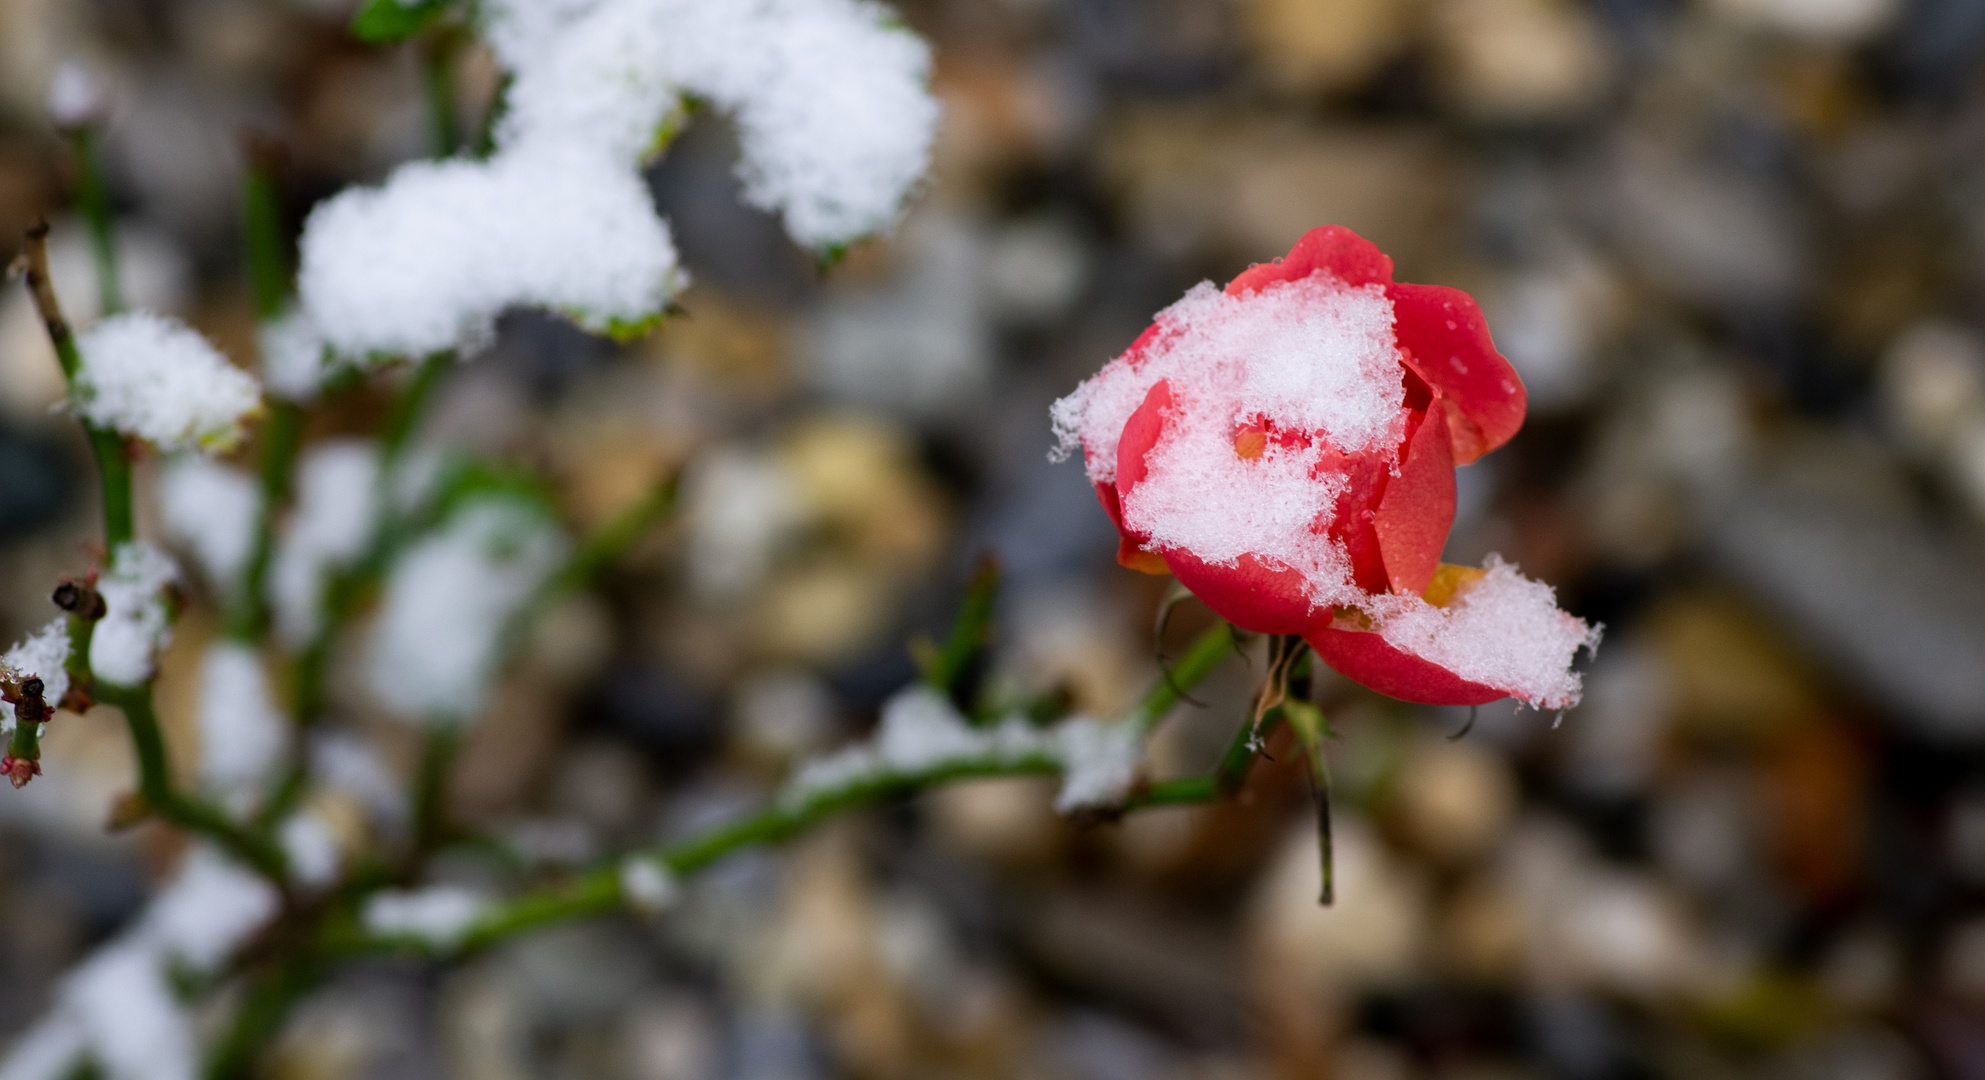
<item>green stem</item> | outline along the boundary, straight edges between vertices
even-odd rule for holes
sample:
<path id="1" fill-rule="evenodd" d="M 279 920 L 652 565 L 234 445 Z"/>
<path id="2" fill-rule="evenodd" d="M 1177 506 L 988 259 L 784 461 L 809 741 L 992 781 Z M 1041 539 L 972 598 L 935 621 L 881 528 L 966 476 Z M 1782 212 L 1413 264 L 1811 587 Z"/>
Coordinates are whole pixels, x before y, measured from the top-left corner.
<path id="1" fill-rule="evenodd" d="M 80 167 L 78 197 L 79 207 L 88 225 L 99 291 L 100 313 L 103 318 L 123 311 L 124 305 L 116 258 L 113 224 L 97 134 L 92 126 L 85 124 L 72 130 Z"/>
<path id="2" fill-rule="evenodd" d="M 924 770 L 877 773 L 804 798 L 778 800 L 756 812 L 655 851 L 630 856 L 654 859 L 678 877 L 688 876 L 739 850 L 784 840 L 828 817 L 888 797 L 964 779 L 1055 774 L 1063 766 L 1045 752 L 1019 756 L 996 751 L 981 759 L 955 760 Z M 567 882 L 497 904 L 463 935 L 459 947 L 473 950 L 547 923 L 613 911 L 623 903 L 619 862 L 590 870 Z M 1124 722 L 1142 723 L 1142 717 L 1164 717 L 1182 690 L 1196 684 L 1232 652 L 1232 629 L 1224 622 L 1200 636 L 1174 671 L 1174 679 L 1151 690 Z M 1202 776 L 1156 783 L 1130 793 L 1121 810 L 1212 801 L 1222 796 L 1216 776 Z M 400 950 L 424 951 L 428 948 L 416 940 L 372 936 L 349 921 L 326 929 L 326 949 L 345 954 Z"/>
<path id="3" fill-rule="evenodd" d="M 147 687 L 126 687 L 100 683 L 96 695 L 105 703 L 117 706 L 124 714 L 138 760 L 140 797 L 149 809 L 171 824 L 208 836 L 237 857 L 278 883 L 283 880 L 286 859 L 278 847 L 237 827 L 219 808 L 175 789 L 168 754 Z"/>
<path id="4" fill-rule="evenodd" d="M 208 1060 L 206 1075 L 209 1080 L 241 1080 L 252 1075 L 262 1048 L 274 1037 L 294 1005 L 321 981 L 325 973 L 323 965 L 306 954 L 253 977 L 232 1023 Z"/>
<path id="5" fill-rule="evenodd" d="M 424 412 L 435 387 L 455 358 L 453 351 L 445 351 L 425 357 L 417 367 L 409 384 L 393 403 L 381 439 L 383 466 L 389 467 L 406 445 Z M 382 468 L 382 481 L 390 469 Z"/>
<path id="6" fill-rule="evenodd" d="M 85 428 L 97 461 L 102 496 L 106 551 L 114 555 L 116 548 L 134 539 L 131 467 L 126 440 L 116 432 L 85 423 Z"/>
<path id="7" fill-rule="evenodd" d="M 282 312 L 289 293 L 289 273 L 285 244 L 280 192 L 269 168 L 254 160 L 259 154 L 251 148 L 251 167 L 247 173 L 243 188 L 244 242 L 247 270 L 258 316 L 265 321 L 278 317 Z"/>
<path id="8" fill-rule="evenodd" d="M 449 830 L 446 801 L 450 769 L 460 744 L 460 731 L 455 727 L 437 725 L 427 730 L 412 799 L 414 817 L 413 860 L 418 861 L 445 841 Z"/>
<path id="9" fill-rule="evenodd" d="M 1171 678 L 1159 681 L 1125 720 L 1137 726 L 1140 737 L 1148 735 L 1183 696 L 1185 692 L 1202 680 L 1235 650 L 1234 628 L 1222 620 L 1198 637 L 1171 669 Z"/>
<path id="10" fill-rule="evenodd" d="M 302 408 L 294 402 L 276 399 L 270 407 L 261 433 L 259 466 L 261 499 L 254 527 L 253 545 L 227 617 L 227 634 L 240 641 L 253 641 L 268 624 L 267 577 L 274 549 L 273 524 L 275 516 L 288 498 L 293 468 L 301 443 L 305 419 Z"/>
<path id="11" fill-rule="evenodd" d="M 989 554 L 980 558 L 968 583 L 964 599 L 942 651 L 929 648 L 927 640 L 920 638 L 913 644 L 924 649 L 920 661 L 925 681 L 934 688 L 949 696 L 956 695 L 968 665 L 985 644 L 998 591 L 1000 576 L 998 563 Z"/>
<path id="12" fill-rule="evenodd" d="M 461 146 L 460 127 L 457 116 L 454 89 L 455 58 L 458 51 L 458 36 L 444 28 L 428 35 L 422 50 L 422 75 L 429 115 L 430 131 L 436 157 L 446 158 Z"/>

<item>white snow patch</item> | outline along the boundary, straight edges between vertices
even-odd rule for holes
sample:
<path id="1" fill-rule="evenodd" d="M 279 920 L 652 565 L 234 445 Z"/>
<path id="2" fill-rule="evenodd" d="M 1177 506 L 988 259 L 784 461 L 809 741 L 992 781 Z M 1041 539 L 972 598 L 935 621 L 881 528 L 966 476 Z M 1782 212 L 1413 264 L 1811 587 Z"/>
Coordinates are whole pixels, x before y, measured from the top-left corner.
<path id="1" fill-rule="evenodd" d="M 368 931 L 379 936 L 413 938 L 439 949 L 453 949 L 478 918 L 490 907 L 490 899 L 477 892 L 455 886 L 431 886 L 422 889 L 381 891 L 368 899 L 363 910 L 363 921 Z"/>
<path id="2" fill-rule="evenodd" d="M 225 451 L 241 440 L 244 422 L 260 408 L 260 393 L 254 378 L 234 367 L 202 336 L 175 319 L 147 312 L 133 312 L 110 317 L 75 339 L 82 363 L 73 381 L 69 400 L 74 411 L 89 422 L 152 442 L 162 450 L 200 449 Z"/>
<path id="3" fill-rule="evenodd" d="M 514 616 L 561 561 L 567 545 L 559 531 L 535 508 L 508 498 L 484 498 L 458 509 L 441 529 L 410 546 L 390 571 L 367 670 L 369 685 L 382 701 L 411 718 L 437 724 L 463 724 L 478 711 L 499 658 L 498 650 Z"/>
<path id="4" fill-rule="evenodd" d="M 251 645 L 222 639 L 209 646 L 203 660 L 198 716 L 200 735 L 199 777 L 208 788 L 224 794 L 230 804 L 242 809 L 252 804 L 274 772 L 287 759 L 290 746 L 290 723 L 275 705 L 261 656 Z"/>
<path id="5" fill-rule="evenodd" d="M 87 1037 L 93 1058 L 111 1080 L 193 1080 L 197 1073 L 195 1038 L 187 1011 L 177 1000 L 157 952 L 144 941 L 129 937 L 118 939 L 95 954 L 66 979 L 59 993 L 58 1007 L 77 1021 Z"/>
<path id="6" fill-rule="evenodd" d="M 88 1047 L 87 1032 L 75 1018 L 63 1012 L 57 1012 L 41 1020 L 13 1041 L 0 1065 L 0 1080 L 67 1080 L 82 1061 Z"/>
<path id="7" fill-rule="evenodd" d="M 50 119 L 59 128 L 76 128 L 98 118 L 104 109 L 105 101 L 102 87 L 87 65 L 72 58 L 61 62 L 49 83 L 46 104 Z"/>
<path id="8" fill-rule="evenodd" d="M 672 906 L 679 897 L 680 890 L 679 883 L 670 869 L 658 859 L 650 856 L 630 855 L 622 860 L 619 870 L 619 882 L 623 901 L 636 912 L 645 916 L 653 916 Z"/>
<path id="9" fill-rule="evenodd" d="M 1143 761 L 1143 744 L 1135 725 L 1121 721 L 1102 721 L 1080 716 L 1068 719 L 1054 729 L 1055 743 L 1064 766 L 1063 783 L 1055 804 L 1057 811 L 1065 813 L 1080 809 L 1120 805 L 1131 786 Z"/>
<path id="10" fill-rule="evenodd" d="M 332 573 L 360 558 L 375 531 L 378 505 L 379 453 L 374 443 L 348 439 L 323 442 L 303 455 L 298 467 L 296 508 L 276 552 L 271 568 L 270 591 L 278 632 L 286 643 L 299 647 L 316 635 L 323 619 L 324 594 Z"/>
<path id="11" fill-rule="evenodd" d="M 151 677 L 157 653 L 170 639 L 170 627 L 163 590 L 177 581 L 177 569 L 171 557 L 145 541 L 130 541 L 115 548 L 108 570 L 100 576 L 97 587 L 106 603 L 107 615 L 96 624 L 91 642 L 90 661 L 95 676 L 112 683 L 128 686 L 140 685 Z"/>
<path id="12" fill-rule="evenodd" d="M 306 811 L 291 815 L 279 826 L 278 839 L 287 857 L 290 880 L 309 890 L 321 889 L 335 881 L 342 865 L 342 856 L 332 830 L 315 814 Z"/>
<path id="13" fill-rule="evenodd" d="M 1579 650 L 1596 651 L 1603 630 L 1558 609 L 1550 586 L 1525 578 L 1498 556 L 1489 556 L 1484 577 L 1461 588 L 1445 608 L 1437 608 L 1416 596 L 1375 596 L 1367 605 L 1388 645 L 1430 661 L 1467 680 L 1500 689 L 1540 709 L 1567 709 L 1577 704 L 1581 691 L 1581 675 L 1569 669 Z"/>
<path id="14" fill-rule="evenodd" d="M 39 677 L 44 685 L 43 698 L 52 707 L 59 703 L 69 687 L 70 680 L 66 665 L 71 648 L 66 616 L 58 616 L 0 656 L 0 666 L 17 678 Z M 10 731 L 14 724 L 11 708 L 5 710 L 5 729 Z"/>
<path id="15" fill-rule="evenodd" d="M 237 589 L 252 555 L 262 496 L 255 478 L 246 471 L 212 461 L 204 456 L 188 454 L 176 457 L 164 468 L 159 487 L 160 506 L 166 531 L 190 549 L 209 583 L 225 596 Z"/>
<path id="16" fill-rule="evenodd" d="M 192 849 L 172 883 L 151 902 L 137 932 L 161 954 L 198 971 L 214 970 L 276 914 L 280 903 L 276 890 L 259 876 L 204 845 Z"/>
<path id="17" fill-rule="evenodd" d="M 1074 717 L 1045 730 L 1015 714 L 990 727 L 972 727 L 941 693 L 919 684 L 901 691 L 886 704 L 874 737 L 800 766 L 779 796 L 782 804 L 795 808 L 858 785 L 893 777 L 912 778 L 970 762 L 1011 765 L 1034 761 L 1061 766 L 1065 782 L 1055 805 L 1062 812 L 1119 803 L 1133 781 L 1142 758 L 1141 740 L 1134 725 Z"/>
<path id="18" fill-rule="evenodd" d="M 326 380 L 338 367 L 320 330 L 306 311 L 292 307 L 276 318 L 264 323 L 258 331 L 263 382 L 271 394 L 295 402 L 308 402 L 318 394 Z"/>

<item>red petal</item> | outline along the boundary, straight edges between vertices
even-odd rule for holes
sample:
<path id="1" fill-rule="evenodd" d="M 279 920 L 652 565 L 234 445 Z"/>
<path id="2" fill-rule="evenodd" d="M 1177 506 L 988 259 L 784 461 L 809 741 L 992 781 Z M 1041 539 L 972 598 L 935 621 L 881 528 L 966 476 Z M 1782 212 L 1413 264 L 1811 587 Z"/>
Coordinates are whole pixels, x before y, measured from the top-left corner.
<path id="1" fill-rule="evenodd" d="M 1145 399 L 1128 420 L 1119 437 L 1116 476 L 1116 486 L 1121 495 L 1127 496 L 1148 474 L 1146 458 L 1161 436 L 1174 400 L 1168 380 L 1160 380 L 1150 388 Z"/>
<path id="2" fill-rule="evenodd" d="M 1400 473 L 1387 484 L 1373 527 L 1393 592 L 1417 595 L 1424 593 L 1437 567 L 1455 515 L 1456 490 L 1449 435 L 1444 410 L 1430 408 L 1409 440 Z"/>
<path id="3" fill-rule="evenodd" d="M 1332 611 L 1327 607 L 1312 609 L 1306 596 L 1304 579 L 1297 572 L 1271 560 L 1243 554 L 1232 567 L 1208 564 L 1184 549 L 1165 548 L 1165 560 L 1178 580 L 1218 615 L 1241 629 L 1268 634 L 1301 633 L 1328 621 Z"/>
<path id="4" fill-rule="evenodd" d="M 1324 628 L 1304 634 L 1305 639 L 1326 664 L 1350 679 L 1375 691 L 1404 701 L 1434 705 L 1477 705 L 1507 697 L 1506 692 L 1464 679 L 1442 667 L 1394 648 L 1377 632 Z"/>
<path id="5" fill-rule="evenodd" d="M 1257 291 L 1275 282 L 1301 280 L 1322 269 L 1347 284 L 1357 286 L 1373 283 L 1388 284 L 1392 281 L 1393 263 L 1377 247 L 1345 227 L 1330 225 L 1311 230 L 1299 239 L 1288 255 L 1271 263 L 1257 264 L 1233 279 L 1225 290 L 1228 296 Z"/>
<path id="6" fill-rule="evenodd" d="M 1386 289 L 1394 305 L 1398 345 L 1408 354 L 1406 361 L 1446 402 L 1455 465 L 1467 464 L 1508 441 L 1522 424 L 1528 396 L 1514 370 L 1493 346 L 1484 317 L 1474 300 L 1461 290 L 1435 285 L 1393 284 Z"/>

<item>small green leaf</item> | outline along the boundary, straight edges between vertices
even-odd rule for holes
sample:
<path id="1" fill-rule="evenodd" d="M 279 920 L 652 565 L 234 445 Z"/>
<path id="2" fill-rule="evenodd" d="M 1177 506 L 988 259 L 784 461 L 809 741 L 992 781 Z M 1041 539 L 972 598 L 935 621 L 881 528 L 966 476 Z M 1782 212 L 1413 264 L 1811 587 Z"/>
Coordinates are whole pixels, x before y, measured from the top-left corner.
<path id="1" fill-rule="evenodd" d="M 351 32 L 360 40 L 372 43 L 387 43 L 401 41 L 413 36 L 447 11 L 454 0 L 419 0 L 409 3 L 398 0 L 368 0 L 353 17 Z"/>

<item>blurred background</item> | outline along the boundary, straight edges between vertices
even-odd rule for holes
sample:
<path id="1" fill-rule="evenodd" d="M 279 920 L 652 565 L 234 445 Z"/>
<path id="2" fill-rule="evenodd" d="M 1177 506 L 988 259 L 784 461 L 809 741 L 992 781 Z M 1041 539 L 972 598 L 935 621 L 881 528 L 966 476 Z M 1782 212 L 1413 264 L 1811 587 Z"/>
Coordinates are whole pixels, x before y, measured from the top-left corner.
<path id="1" fill-rule="evenodd" d="M 541 622 L 470 743 L 451 805 L 544 867 L 680 834 L 763 799 L 794 761 L 864 732 L 882 698 L 914 676 L 905 639 L 944 629 L 975 555 L 996 552 L 1006 574 L 985 686 L 1012 699 L 1052 692 L 1096 714 L 1125 707 L 1155 677 L 1151 627 L 1163 583 L 1116 567 L 1114 534 L 1075 464 L 1050 465 L 1047 405 L 1113 356 L 1188 286 L 1279 255 L 1313 225 L 1348 224 L 1396 258 L 1400 278 L 1470 289 L 1531 391 L 1531 420 L 1509 447 L 1464 470 L 1450 562 L 1502 552 L 1607 631 L 1580 707 L 1561 718 L 1494 705 L 1456 742 L 1466 711 L 1406 707 L 1336 681 L 1318 690 L 1336 726 L 1338 905 L 1317 908 L 1314 823 L 1298 754 L 1276 752 L 1240 801 L 1080 828 L 1051 814 L 1051 782 L 982 781 L 872 811 L 708 872 L 669 915 L 555 928 L 449 968 L 390 960 L 349 967 L 301 1006 L 268 1062 L 271 1077 L 676 1080 L 1035 1076 L 1071 1080 L 1766 1077 L 1889 1080 L 1985 1076 L 1985 67 L 1985 4 L 1974 0 L 904 0 L 902 16 L 932 41 L 945 117 L 933 173 L 895 237 L 861 246 L 825 275 L 738 195 L 726 121 L 703 112 L 648 176 L 694 280 L 680 317 L 624 348 L 534 312 L 507 316 L 495 346 L 451 374 L 422 439 L 546 471 L 575 530 L 602 521 L 671 469 L 687 466 L 684 513 L 595 590 Z M 47 121 L 48 87 L 63 60 L 85 63 L 107 96 L 105 146 L 127 296 L 186 318 L 251 367 L 255 325 L 238 234 L 245 133 L 269 142 L 293 223 L 324 195 L 433 151 L 421 43 L 381 49 L 352 41 L 341 0 L 0 0 L 0 257 L 35 213 L 54 212 L 58 286 L 82 324 L 94 306 L 71 151 Z M 92 718 L 49 729 L 47 776 L 0 798 L 0 1034 L 24 1029 L 69 964 L 127 919 L 182 848 L 164 831 L 105 832 L 106 806 L 132 775 L 121 729 Z M 0 297 L 0 639 L 43 623 L 49 587 L 95 533 L 86 444 L 60 415 L 58 371 L 17 282 Z M 1260 659 L 1226 667 L 1152 748 L 1160 776 L 1205 770 L 1246 711 Z M 192 596 L 160 689 L 183 740 L 212 607 Z M 385 749 L 375 786 L 389 806 L 414 742 L 353 697 L 340 722 Z M 482 124 L 500 73 L 469 43 L 447 71 L 461 129 Z M 356 394 L 319 419 L 312 438 L 368 429 L 381 399 Z M 318 807 L 362 842 L 367 808 Z M 1187 605 L 1171 647 L 1207 616 Z"/>

